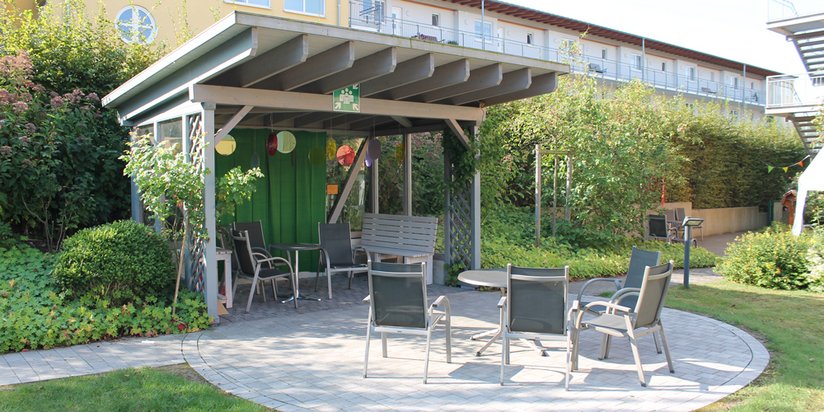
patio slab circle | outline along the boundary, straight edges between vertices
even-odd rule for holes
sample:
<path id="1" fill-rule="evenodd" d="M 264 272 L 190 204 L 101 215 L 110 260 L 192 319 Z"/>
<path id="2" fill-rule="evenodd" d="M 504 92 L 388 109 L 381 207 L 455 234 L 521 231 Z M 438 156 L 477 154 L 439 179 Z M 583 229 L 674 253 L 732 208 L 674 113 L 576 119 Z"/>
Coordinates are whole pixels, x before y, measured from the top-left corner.
<path id="1" fill-rule="evenodd" d="M 473 355 L 482 342 L 469 340 L 472 334 L 494 327 L 499 319 L 496 304 L 500 295 L 493 292 L 462 291 L 453 288 L 449 295 L 453 310 L 453 362 L 445 363 L 444 332 L 435 333 L 433 341 L 428 384 L 422 383 L 425 340 L 417 337 L 389 336 L 388 358 L 381 358 L 379 337 L 371 344 L 369 378 L 362 378 L 367 311 L 366 304 L 233 323 L 186 337 L 182 345 L 185 360 L 206 379 L 230 393 L 282 411 L 394 410 L 409 411 L 440 409 L 453 411 L 498 410 L 692 410 L 712 403 L 742 388 L 758 376 L 767 366 L 769 354 L 762 344 L 742 330 L 709 318 L 666 308 L 662 315 L 674 362 L 675 374 L 669 374 L 663 354 L 656 354 L 651 336 L 640 339 L 641 357 L 648 380 L 647 389 L 639 385 L 628 341 L 614 339 L 609 360 L 597 360 L 601 334 L 589 330 L 582 333 L 580 369 L 573 373 L 570 390 L 564 391 L 565 342 L 543 342 L 548 346 L 558 346 L 545 358 L 522 343 L 513 342 L 511 364 L 506 368 L 506 386 L 499 386 L 500 344 L 494 344 L 480 358 Z"/>

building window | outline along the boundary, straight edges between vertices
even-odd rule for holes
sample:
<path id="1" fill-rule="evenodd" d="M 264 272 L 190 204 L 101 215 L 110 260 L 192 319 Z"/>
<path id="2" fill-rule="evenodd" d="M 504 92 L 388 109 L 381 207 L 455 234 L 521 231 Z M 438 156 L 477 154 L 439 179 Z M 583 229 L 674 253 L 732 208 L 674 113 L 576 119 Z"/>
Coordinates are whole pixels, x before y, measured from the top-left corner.
<path id="1" fill-rule="evenodd" d="M 754 89 L 754 82 L 751 82 L 750 85 L 750 89 Z"/>
<path id="2" fill-rule="evenodd" d="M 715 74 L 714 72 L 710 72 L 710 81 L 715 81 Z"/>
<path id="3" fill-rule="evenodd" d="M 661 70 L 662 72 L 666 72 L 666 62 L 662 62 L 661 65 Z"/>
<path id="4" fill-rule="evenodd" d="M 632 62 L 633 68 L 637 69 L 638 70 L 642 70 L 642 56 L 640 55 L 635 54 L 633 55 L 632 56 Z"/>
<path id="5" fill-rule="evenodd" d="M 137 43 L 148 44 L 153 42 L 157 33 L 157 27 L 155 21 L 147 9 L 137 6 L 127 6 L 118 13 L 116 19 L 116 27 L 120 34 L 121 39 L 127 43 Z"/>
<path id="6" fill-rule="evenodd" d="M 608 57 L 608 52 L 606 48 L 603 48 L 601 51 L 601 59 L 607 59 Z"/>
<path id="7" fill-rule="evenodd" d="M 530 45 L 534 44 L 533 43 L 533 34 L 531 33 L 527 33 L 526 39 L 526 43 Z"/>
<path id="8" fill-rule="evenodd" d="M 439 21 L 440 15 L 438 14 L 432 14 L 431 17 L 431 25 L 437 27 L 439 26 Z"/>
<path id="9" fill-rule="evenodd" d="M 230 3 L 244 5 L 256 6 L 270 8 L 270 0 L 223 0 L 227 3 Z"/>
<path id="10" fill-rule="evenodd" d="M 325 14 L 324 5 L 325 7 L 324 0 L 284 0 L 284 9 L 288 11 L 322 16 Z"/>
<path id="11" fill-rule="evenodd" d="M 483 22 L 480 20 L 476 20 L 474 26 L 475 35 L 490 38 L 492 37 L 492 26 L 491 22 Z M 481 28 L 483 24 L 483 31 Z"/>
<path id="12" fill-rule="evenodd" d="M 733 77 L 732 80 L 732 82 L 733 88 L 737 90 L 739 87 L 739 80 L 737 77 Z"/>
<path id="13" fill-rule="evenodd" d="M 693 81 L 697 80 L 696 79 L 696 71 L 695 67 L 689 67 L 685 70 L 687 70 L 687 74 L 688 80 Z"/>

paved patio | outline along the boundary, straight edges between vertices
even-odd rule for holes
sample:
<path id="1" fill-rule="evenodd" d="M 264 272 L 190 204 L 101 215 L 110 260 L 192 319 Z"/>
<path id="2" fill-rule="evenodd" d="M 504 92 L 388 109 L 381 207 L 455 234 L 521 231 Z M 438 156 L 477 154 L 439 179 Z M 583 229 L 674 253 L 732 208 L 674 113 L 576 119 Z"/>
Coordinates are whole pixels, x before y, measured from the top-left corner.
<path id="1" fill-rule="evenodd" d="M 265 303 L 257 296 L 250 314 L 243 313 L 243 293 L 231 314 L 224 318 L 221 326 L 198 333 L 146 339 L 127 339 L 49 350 L 0 355 L 0 385 L 98 373 L 129 367 L 156 366 L 187 362 L 214 385 L 238 396 L 282 411 L 389 410 L 407 411 L 436 409 L 457 410 L 692 410 L 724 398 L 754 380 L 765 368 L 770 356 L 761 343 L 735 327 L 697 315 L 666 309 L 663 314 L 676 372 L 669 374 L 663 355 L 656 354 L 650 336 L 641 341 L 641 355 L 648 381 L 648 388 L 639 386 L 627 341 L 615 340 L 609 360 L 597 361 L 599 334 L 589 331 L 582 334 L 580 370 L 574 373 L 570 392 L 563 390 L 564 359 L 563 342 L 546 358 L 521 343 L 513 344 L 512 363 L 506 370 L 507 384 L 502 388 L 498 383 L 500 344 L 493 344 L 481 358 L 473 355 L 483 342 L 469 340 L 470 335 L 496 326 L 498 293 L 434 286 L 429 289 L 430 295 L 448 294 L 453 308 L 453 363 L 446 364 L 442 331 L 434 336 L 429 385 L 421 382 L 425 344 L 417 337 L 389 337 L 389 358 L 381 358 L 379 340 L 373 341 L 370 362 L 370 378 L 362 379 L 362 363 L 368 306 L 360 302 L 366 291 L 366 278 L 356 277 L 352 291 L 346 289 L 343 275 L 334 279 L 335 300 L 303 301 L 297 311 L 291 304 Z M 305 279 L 301 290 L 312 293 L 312 280 Z M 324 297 L 324 285 L 316 295 Z"/>
<path id="2" fill-rule="evenodd" d="M 257 297 L 249 315 L 237 310 L 218 328 L 185 337 L 182 351 L 187 362 L 212 383 L 233 394 L 285 411 L 388 410 L 410 411 L 436 409 L 451 410 L 585 410 L 692 410 L 716 401 L 748 384 L 762 372 L 769 360 L 768 352 L 756 339 L 736 328 L 714 320 L 675 310 L 665 310 L 663 316 L 677 373 L 670 375 L 663 355 L 656 354 L 651 337 L 641 340 L 641 355 L 648 378 L 648 388 L 639 386 L 628 342 L 616 339 L 608 361 L 596 360 L 601 335 L 590 331 L 582 333 L 580 370 L 574 373 L 570 392 L 563 390 L 564 342 L 557 342 L 558 350 L 543 358 L 524 344 L 515 344 L 505 386 L 498 386 L 500 344 L 492 345 L 482 357 L 473 356 L 482 343 L 470 340 L 468 336 L 496 326 L 498 293 L 432 286 L 429 295 L 448 294 L 453 307 L 453 363 L 446 364 L 442 331 L 434 337 L 429 385 L 421 382 L 425 341 L 414 337 L 390 336 L 388 358 L 381 358 L 378 338 L 371 347 L 369 379 L 361 378 L 368 306 L 359 302 L 367 288 L 365 278 L 357 277 L 352 291 L 346 289 L 342 275 L 335 280 L 335 300 L 319 302 L 303 301 L 297 313 L 291 304 L 266 304 Z M 301 289 L 310 292 L 309 282 Z M 324 286 L 317 295 L 323 296 Z"/>

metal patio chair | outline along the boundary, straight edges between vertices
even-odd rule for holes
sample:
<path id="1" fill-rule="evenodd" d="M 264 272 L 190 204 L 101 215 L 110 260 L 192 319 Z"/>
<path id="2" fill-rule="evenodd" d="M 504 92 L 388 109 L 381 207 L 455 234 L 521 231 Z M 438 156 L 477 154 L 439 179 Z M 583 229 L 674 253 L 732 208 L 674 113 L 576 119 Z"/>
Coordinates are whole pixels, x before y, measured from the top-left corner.
<path id="1" fill-rule="evenodd" d="M 510 339 L 525 339 L 534 340 L 537 344 L 542 339 L 563 337 L 566 342 L 566 355 L 565 386 L 568 386 L 569 374 L 570 346 L 567 331 L 572 311 L 567 312 L 567 301 L 569 277 L 569 268 L 530 268 L 518 267 L 507 264 L 507 282 L 506 295 L 501 298 L 498 305 L 502 312 L 501 325 L 502 347 L 500 377 L 500 385 L 504 384 L 505 365 L 510 364 Z"/>
<path id="2" fill-rule="evenodd" d="M 674 370 L 661 317 L 662 308 L 666 297 L 673 270 L 673 264 L 671 260 L 666 264 L 646 268 L 641 288 L 631 288 L 626 294 L 635 294 L 639 298 L 634 311 L 630 308 L 613 302 L 593 302 L 586 306 L 585 310 L 594 305 L 602 305 L 608 308 L 606 312 L 590 320 L 583 320 L 584 310 L 578 311 L 576 318 L 571 331 L 572 352 L 571 369 L 576 371 L 578 364 L 578 355 L 580 334 L 583 330 L 590 329 L 615 337 L 628 337 L 641 386 L 647 385 L 638 349 L 638 338 L 651 334 L 659 333 L 661 339 L 664 352 L 670 372 L 674 374 Z M 607 359 L 609 351 L 609 340 L 604 340 L 601 349 L 600 359 Z"/>
<path id="3" fill-rule="evenodd" d="M 367 378 L 370 340 L 373 332 L 380 332 L 382 342 L 382 357 L 387 358 L 387 333 L 408 334 L 422 336 L 426 336 L 426 351 L 424 363 L 423 383 L 427 383 L 431 341 L 433 330 L 440 324 L 444 324 L 446 335 L 446 361 L 451 364 L 451 310 L 447 296 L 440 296 L 431 304 L 427 305 L 427 295 L 425 277 L 425 263 L 404 264 L 396 263 L 370 262 L 368 273 L 369 295 L 366 299 L 370 305 L 367 330 L 363 377 Z"/>
<path id="4" fill-rule="evenodd" d="M 352 246 L 350 234 L 350 228 L 348 223 L 341 223 L 331 224 L 319 223 L 319 241 L 321 249 L 320 261 L 324 264 L 328 285 L 328 297 L 332 300 L 332 291 L 331 278 L 332 274 L 344 272 L 348 274 L 349 280 L 348 288 L 351 289 L 352 279 L 355 273 L 362 273 L 367 272 L 368 268 L 366 264 L 356 263 Z M 317 291 L 318 286 L 319 274 L 316 277 L 315 291 Z"/>
<path id="5" fill-rule="evenodd" d="M 252 280 L 248 299 L 246 307 L 246 314 L 250 311 L 251 304 L 256 291 L 260 288 L 265 303 L 266 299 L 265 285 L 264 281 L 271 280 L 273 289 L 273 294 L 276 300 L 278 299 L 277 288 L 277 281 L 283 279 L 288 279 L 292 283 L 294 275 L 291 264 L 285 259 L 278 257 L 267 257 L 263 254 L 253 251 L 249 237 L 248 232 L 244 231 L 233 235 L 233 241 L 239 262 L 238 273 L 239 277 Z M 284 271 L 274 265 L 277 263 L 280 265 L 285 265 L 288 270 Z M 293 295 L 296 288 L 292 285 Z M 297 307 L 297 302 L 295 298 L 295 307 Z"/>
<path id="6" fill-rule="evenodd" d="M 646 266 L 658 266 L 660 259 L 660 252 L 643 250 L 633 246 L 629 265 L 626 277 L 623 280 L 614 278 L 594 278 L 587 281 L 580 290 L 576 300 L 582 308 L 591 302 L 584 299 L 585 292 L 593 285 L 597 283 L 611 283 L 615 286 L 616 291 L 608 300 L 630 308 L 634 309 L 637 301 L 637 297 L 633 295 L 624 295 L 622 291 L 627 288 L 640 288 L 644 275 Z M 603 307 L 599 309 L 594 305 L 590 311 L 597 311 L 599 315 L 604 309 Z"/>

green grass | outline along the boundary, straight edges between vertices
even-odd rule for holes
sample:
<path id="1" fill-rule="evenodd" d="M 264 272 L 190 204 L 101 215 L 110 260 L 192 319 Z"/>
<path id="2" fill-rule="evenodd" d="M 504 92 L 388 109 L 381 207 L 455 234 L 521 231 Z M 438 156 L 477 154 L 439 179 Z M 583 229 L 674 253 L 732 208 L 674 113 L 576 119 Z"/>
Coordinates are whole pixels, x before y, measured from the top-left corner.
<path id="1" fill-rule="evenodd" d="M 160 369 L 143 368 L 121 370 L 98 375 L 78 377 L 0 387 L 0 411 L 185 411 L 268 411 L 266 408 L 222 392 L 210 384 L 202 382 L 198 375 L 184 364 Z"/>
<path id="2" fill-rule="evenodd" d="M 762 339 L 771 354 L 771 360 L 767 371 L 749 386 L 715 404 L 709 406 L 703 410 L 786 411 L 824 411 L 824 320 L 824 294 L 796 291 L 778 291 L 737 284 L 724 280 L 714 283 L 692 285 L 689 290 L 678 287 L 671 289 L 666 306 L 706 315 L 746 329 Z"/>

